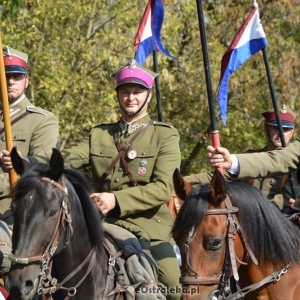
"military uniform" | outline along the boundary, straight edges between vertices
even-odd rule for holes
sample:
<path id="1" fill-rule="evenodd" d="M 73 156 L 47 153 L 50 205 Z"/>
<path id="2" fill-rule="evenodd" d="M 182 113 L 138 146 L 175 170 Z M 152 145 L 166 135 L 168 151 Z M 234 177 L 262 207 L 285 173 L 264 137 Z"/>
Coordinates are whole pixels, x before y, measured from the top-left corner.
<path id="1" fill-rule="evenodd" d="M 238 178 L 253 177 L 253 178 L 266 177 L 271 177 L 280 176 L 282 173 L 286 174 L 290 172 L 299 168 L 300 162 L 300 137 L 297 137 L 296 141 L 293 142 L 284 148 L 279 148 L 273 151 L 266 152 L 262 153 L 242 154 L 235 154 L 239 162 L 240 168 Z"/>
<path id="2" fill-rule="evenodd" d="M 286 205 L 288 205 L 288 200 L 292 197 L 290 188 L 290 184 L 288 180 L 288 174 L 282 175 L 278 176 L 274 176 L 269 178 L 264 177 L 255 179 L 256 178 L 252 178 L 244 181 L 252 185 L 261 191 L 263 195 L 272 201 L 272 203 L 276 205 L 279 209 L 283 211 Z M 244 152 L 246 153 L 255 153 L 266 152 L 268 148 L 264 147 L 265 148 L 257 150 L 251 149 Z M 297 189 L 297 194 L 299 194 L 299 185 L 295 179 L 295 186 Z"/>
<path id="3" fill-rule="evenodd" d="M 289 199 L 294 197 L 292 194 L 288 174 L 283 175 L 281 174 L 279 175 L 268 175 L 267 178 L 263 176 L 256 179 L 250 179 L 253 183 L 253 185 L 260 189 L 265 196 L 270 199 L 282 210 L 284 210 L 285 206 L 289 204 Z M 279 116 L 282 124 L 282 128 L 287 130 L 289 132 L 293 133 L 294 127 L 295 117 L 293 112 L 284 105 L 279 112 Z M 269 128 L 278 126 L 276 117 L 275 113 L 273 109 L 263 112 L 262 114 L 265 119 L 265 125 L 266 123 L 265 131 L 269 139 L 268 145 L 271 143 L 272 146 L 276 147 L 276 146 L 270 137 Z M 296 197 L 298 197 L 300 188 L 298 183 L 296 179 L 294 181 Z M 266 147 L 262 149 L 257 151 L 253 150 L 247 153 L 260 152 L 266 152 L 273 147 Z M 291 173 L 293 178 L 296 178 L 296 172 Z M 254 161 L 260 165 L 260 161 Z"/>
<path id="4" fill-rule="evenodd" d="M 33 106 L 27 98 L 24 93 L 28 83 L 27 70 L 27 65 L 28 55 L 24 53 L 7 46 L 3 48 L 5 70 L 7 81 L 8 94 L 13 93 L 9 97 L 10 107 L 9 105 L 13 145 L 24 155 L 39 155 L 46 156 L 52 154 L 52 148 L 59 147 L 59 126 L 56 117 L 51 113 L 45 110 Z M 6 222 L 11 227 L 13 223 L 13 219 L 10 209 L 11 198 L 10 197 L 10 190 L 9 175 L 0 168 L 0 218 Z M 0 150 L 7 148 L 3 117 L 2 105 L 0 103 Z M 16 83 L 24 80 L 24 85 L 21 90 Z M 14 83 L 10 83 L 12 77 Z"/>
<path id="5" fill-rule="evenodd" d="M 42 109 L 34 107 L 25 96 L 22 100 L 10 106 L 13 146 L 17 146 L 17 149 L 24 155 L 41 155 L 45 156 L 52 153 L 52 148 L 59 147 L 59 128 L 57 118 L 51 113 Z M 13 221 L 11 217 L 10 206 L 11 199 L 10 198 L 10 192 L 9 175 L 0 169 L 0 179 L 1 183 L 0 188 L 0 212 L 2 216 L 1 218 L 9 224 L 11 226 Z M 4 124 L 1 117 L 0 124 L 0 149 L 6 149 L 6 140 L 4 130 Z M 17 119 L 16 123 L 13 122 Z"/>

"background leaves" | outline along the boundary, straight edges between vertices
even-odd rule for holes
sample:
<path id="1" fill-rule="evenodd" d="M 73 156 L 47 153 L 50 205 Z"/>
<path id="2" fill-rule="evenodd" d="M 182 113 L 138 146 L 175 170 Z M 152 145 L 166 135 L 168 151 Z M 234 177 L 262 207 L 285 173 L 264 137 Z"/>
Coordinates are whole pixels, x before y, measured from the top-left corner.
<path id="1" fill-rule="evenodd" d="M 44 0 L 4 0 L 0 6 L 0 12 L 2 43 L 28 53 L 30 83 L 27 95 L 35 105 L 40 106 L 53 112 L 59 119 L 63 148 L 67 148 L 78 143 L 90 130 L 94 124 L 116 121 L 119 113 L 114 90 L 114 83 L 110 75 L 134 56 L 133 41 L 147 1 L 85 0 Z M 206 148 L 210 142 L 210 124 L 196 5 L 196 1 L 180 0 L 165 0 L 165 19 L 162 32 L 163 43 L 170 53 L 179 59 L 175 62 L 158 53 L 163 115 L 163 121 L 173 124 L 179 131 L 181 138 L 182 162 L 182 173 L 187 174 L 209 170 Z M 242 66 L 230 79 L 228 115 L 226 127 L 218 120 L 222 146 L 228 147 L 232 152 L 240 152 L 246 149 L 263 147 L 265 143 L 261 113 L 272 106 L 262 53 L 258 53 Z M 295 0 L 266 0 L 258 1 L 261 19 L 269 44 L 267 52 L 279 105 L 286 104 L 299 115 L 299 83 L 300 2 Z M 219 0 L 203 1 L 213 89 L 216 90 L 218 84 L 221 59 L 234 36 L 251 10 L 252 1 L 238 0 L 225 1 Z M 155 93 L 150 107 L 152 119 L 156 118 Z M 152 56 L 148 57 L 146 67 L 152 68 Z M 215 109 L 218 116 L 218 106 L 216 102 Z"/>

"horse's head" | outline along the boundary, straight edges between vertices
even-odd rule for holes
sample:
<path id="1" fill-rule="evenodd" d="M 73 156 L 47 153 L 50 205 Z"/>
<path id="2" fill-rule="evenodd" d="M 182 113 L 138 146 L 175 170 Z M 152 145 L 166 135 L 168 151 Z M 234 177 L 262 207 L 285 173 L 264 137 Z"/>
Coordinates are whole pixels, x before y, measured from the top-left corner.
<path id="1" fill-rule="evenodd" d="M 176 221 L 172 232 L 175 240 L 181 251 L 182 257 L 182 275 L 181 279 L 184 289 L 186 289 L 185 299 L 211 299 L 213 292 L 217 290 L 220 283 L 223 277 L 228 279 L 231 271 L 227 269 L 231 262 L 235 261 L 235 255 L 241 259 L 243 256 L 243 249 L 242 244 L 237 233 L 237 219 L 235 215 L 237 212 L 237 208 L 233 206 L 231 201 L 227 194 L 226 183 L 220 171 L 216 171 L 211 181 L 210 185 L 202 185 L 194 189 L 188 196 L 184 204 Z M 225 254 L 231 242 L 230 250 L 233 256 Z M 184 191 L 177 191 L 183 195 Z"/>
<path id="2" fill-rule="evenodd" d="M 61 181 L 64 168 L 64 162 L 62 156 L 58 150 L 54 149 L 48 166 L 41 164 L 36 164 L 32 166 L 27 165 L 19 155 L 16 149 L 13 147 L 11 154 L 12 163 L 17 173 L 21 176 L 14 188 L 13 193 L 12 209 L 14 217 L 14 224 L 12 240 L 13 252 L 10 257 L 12 264 L 9 277 L 6 281 L 6 284 L 10 290 L 13 299 L 31 299 L 37 290 L 41 266 L 47 259 L 51 259 L 57 247 L 63 247 L 58 244 L 59 240 L 60 222 L 60 213 L 64 216 L 68 214 L 67 210 L 62 213 L 61 208 L 62 203 L 67 197 L 67 191 L 64 185 Z"/>

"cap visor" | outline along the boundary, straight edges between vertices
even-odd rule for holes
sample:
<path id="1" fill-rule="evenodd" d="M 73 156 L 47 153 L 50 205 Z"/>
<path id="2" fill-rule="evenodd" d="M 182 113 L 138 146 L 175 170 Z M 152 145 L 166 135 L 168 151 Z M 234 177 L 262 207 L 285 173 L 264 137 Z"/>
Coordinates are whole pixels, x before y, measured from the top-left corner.
<path id="1" fill-rule="evenodd" d="M 282 126 L 284 128 L 294 128 L 294 124 L 291 122 L 283 120 L 281 120 Z M 277 126 L 277 121 L 275 120 L 271 121 L 269 121 L 266 123 L 272 126 Z"/>
<path id="2" fill-rule="evenodd" d="M 26 70 L 23 67 L 19 66 L 6 66 L 5 69 L 5 73 L 18 73 L 27 74 Z"/>

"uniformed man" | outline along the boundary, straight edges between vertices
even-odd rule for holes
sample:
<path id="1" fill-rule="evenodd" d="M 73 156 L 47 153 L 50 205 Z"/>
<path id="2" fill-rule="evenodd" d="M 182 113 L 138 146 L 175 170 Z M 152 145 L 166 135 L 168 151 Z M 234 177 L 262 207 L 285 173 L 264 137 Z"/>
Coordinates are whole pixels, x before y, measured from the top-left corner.
<path id="1" fill-rule="evenodd" d="M 289 179 L 287 174 L 283 175 L 282 174 L 278 176 L 268 178 L 264 177 L 248 179 L 244 181 L 251 184 L 257 188 L 281 210 L 284 211 L 285 207 L 289 204 L 289 201 L 292 196 Z M 247 153 L 251 153 L 271 151 L 283 146 L 282 145 L 274 110 L 275 109 L 271 109 L 262 113 L 265 121 L 264 124 L 264 130 L 267 140 L 266 146 L 261 149 L 250 149 L 244 152 Z M 279 112 L 279 116 L 281 120 L 286 145 L 288 145 L 294 133 L 295 116 L 294 112 L 283 105 Z M 194 175 L 186 176 L 185 179 L 191 183 L 208 181 L 211 177 L 206 174 L 196 174 Z M 299 185 L 296 179 L 296 172 L 293 172 L 294 181 L 296 194 L 299 195 L 300 189 Z M 213 173 L 209 173 L 207 174 L 212 175 Z"/>
<path id="2" fill-rule="evenodd" d="M 279 175 L 286 174 L 299 168 L 300 162 L 300 137 L 298 136 L 296 140 L 283 148 L 278 148 L 274 151 L 263 152 L 259 153 L 235 154 L 230 154 L 227 148 L 221 147 L 216 148 L 211 145 L 207 147 L 210 163 L 212 167 L 221 167 L 225 169 L 235 178 L 243 178 L 252 177 L 254 178 L 267 177 L 271 178 Z"/>
<path id="3" fill-rule="evenodd" d="M 277 206 L 280 210 L 284 211 L 285 207 L 289 204 L 289 199 L 293 197 L 291 190 L 290 185 L 288 174 L 270 178 L 264 178 L 252 179 L 248 180 L 249 183 L 261 190 L 261 192 Z M 274 109 L 261 113 L 265 120 L 264 125 L 264 132 L 267 138 L 267 144 L 264 148 L 256 150 L 257 149 L 251 149 L 244 152 L 246 153 L 250 153 L 272 151 L 282 146 L 281 140 L 278 128 L 278 126 Z M 284 104 L 279 112 L 279 116 L 281 120 L 285 142 L 287 146 L 288 145 L 293 136 L 294 132 L 295 116 L 294 112 L 286 107 Z M 299 185 L 296 178 L 296 172 L 293 172 L 292 175 L 294 179 L 295 191 L 298 196 L 299 194 Z"/>
<path id="4" fill-rule="evenodd" d="M 157 74 L 139 65 L 135 60 L 132 60 L 113 75 L 116 82 L 116 95 L 120 109 L 121 117 L 118 122 L 110 124 L 100 124 L 94 127 L 89 136 L 72 149 L 63 151 L 65 162 L 71 166 L 80 170 L 88 166 L 91 168 L 94 191 L 91 196 L 96 206 L 102 214 L 106 216 L 105 221 L 123 226 L 139 236 L 144 241 L 149 241 L 149 247 L 159 269 L 159 281 L 166 287 L 162 292 L 169 292 L 166 299 L 180 299 L 180 286 L 179 282 L 180 272 L 173 246 L 170 232 L 172 228 L 173 219 L 166 205 L 173 188 L 172 176 L 175 169 L 180 167 L 179 133 L 173 126 L 151 120 L 147 111 L 152 95 L 151 89 Z M 34 163 L 34 158 L 27 157 Z"/>
<path id="5" fill-rule="evenodd" d="M 52 113 L 32 105 L 25 95 L 25 92 L 29 82 L 27 71 L 27 65 L 28 55 L 22 52 L 16 50 L 6 45 L 3 49 L 5 70 L 9 105 L 13 144 L 24 155 L 44 155 L 51 154 L 54 147 L 59 147 L 59 127 L 57 119 Z M 11 229 L 13 223 L 12 214 L 10 208 L 11 201 L 9 177 L 0 167 L 0 219 L 6 222 Z M 6 149 L 6 139 L 3 118 L 2 104 L 0 102 L 0 151 L 0 157 L 8 153 Z M 2 168 L 2 159 L 0 164 Z"/>

